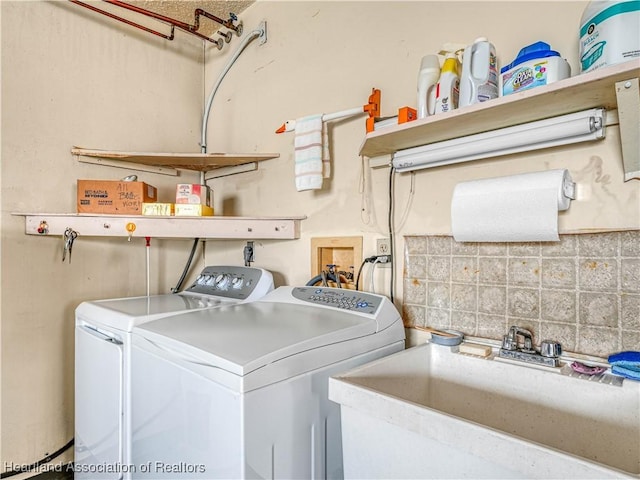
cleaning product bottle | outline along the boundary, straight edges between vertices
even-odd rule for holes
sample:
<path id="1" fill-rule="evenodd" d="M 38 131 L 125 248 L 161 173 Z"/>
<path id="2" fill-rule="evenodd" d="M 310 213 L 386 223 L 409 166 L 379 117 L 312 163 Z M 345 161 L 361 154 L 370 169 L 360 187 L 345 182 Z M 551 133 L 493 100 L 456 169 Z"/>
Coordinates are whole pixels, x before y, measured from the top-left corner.
<path id="1" fill-rule="evenodd" d="M 495 48 L 485 37 L 480 37 L 471 45 L 465 48 L 463 56 L 462 72 L 460 80 L 460 88 L 459 107 L 462 107 L 489 100 L 498 97 L 498 78 L 497 61 Z"/>
<path id="2" fill-rule="evenodd" d="M 436 99 L 434 113 L 436 114 L 450 111 L 454 109 L 458 108 L 459 90 L 460 63 L 455 53 L 447 53 L 441 71 L 439 80 L 436 89 Z"/>
<path id="3" fill-rule="evenodd" d="M 422 58 L 418 77 L 417 94 L 417 118 L 420 119 L 424 118 L 433 113 L 433 110 L 430 111 L 429 104 L 431 102 L 428 102 L 430 95 L 436 95 L 433 88 L 438 81 L 440 74 L 440 64 L 437 55 L 427 55 Z"/>
<path id="4" fill-rule="evenodd" d="M 567 60 L 562 58 L 558 52 L 551 49 L 550 45 L 542 41 L 538 41 L 521 49 L 514 61 L 500 70 L 500 92 L 502 96 L 530 89 L 539 86 L 543 86 L 570 77 L 571 69 Z"/>
<path id="5" fill-rule="evenodd" d="M 587 6 L 582 15 L 580 32 L 580 64 L 581 72 L 585 72 L 634 59 L 640 57 L 640 1 L 636 0 L 627 1 L 591 1 Z"/>

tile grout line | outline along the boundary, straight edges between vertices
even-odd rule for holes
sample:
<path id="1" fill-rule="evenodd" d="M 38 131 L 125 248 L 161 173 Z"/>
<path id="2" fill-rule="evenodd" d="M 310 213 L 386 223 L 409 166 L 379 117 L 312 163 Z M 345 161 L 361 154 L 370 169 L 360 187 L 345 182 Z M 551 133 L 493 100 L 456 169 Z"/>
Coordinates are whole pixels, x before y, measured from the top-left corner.
<path id="1" fill-rule="evenodd" d="M 580 324 L 580 289 L 581 285 L 580 278 L 580 244 L 579 237 L 574 236 L 574 257 L 573 261 L 574 265 L 575 283 L 575 300 L 576 310 L 574 316 L 575 331 L 574 340 L 575 350 L 579 350 L 580 346 L 580 333 L 581 329 Z"/>
<path id="2" fill-rule="evenodd" d="M 618 340 L 618 349 L 620 352 L 623 348 L 622 319 L 622 237 L 619 232 L 616 232 L 617 242 L 616 240 L 617 258 L 617 287 L 616 291 L 617 297 L 617 305 L 618 316 L 617 320 Z"/>

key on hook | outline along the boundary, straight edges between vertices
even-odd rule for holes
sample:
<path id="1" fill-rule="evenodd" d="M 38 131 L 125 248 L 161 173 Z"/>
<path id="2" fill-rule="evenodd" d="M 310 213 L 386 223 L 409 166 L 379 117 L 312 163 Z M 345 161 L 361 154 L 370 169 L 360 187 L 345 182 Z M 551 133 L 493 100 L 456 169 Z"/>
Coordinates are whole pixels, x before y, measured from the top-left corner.
<path id="1" fill-rule="evenodd" d="M 69 227 L 65 229 L 63 236 L 63 250 L 62 261 L 64 262 L 66 258 L 67 252 L 68 250 L 69 258 L 69 263 L 71 263 L 71 256 L 73 244 L 78 235 L 78 233 Z"/>

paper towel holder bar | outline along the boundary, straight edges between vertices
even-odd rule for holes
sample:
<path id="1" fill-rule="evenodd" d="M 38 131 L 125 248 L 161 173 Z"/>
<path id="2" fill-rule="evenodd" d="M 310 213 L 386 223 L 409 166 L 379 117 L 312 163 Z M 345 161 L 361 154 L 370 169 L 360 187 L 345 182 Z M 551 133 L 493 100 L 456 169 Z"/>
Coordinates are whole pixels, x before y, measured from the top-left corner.
<path id="1" fill-rule="evenodd" d="M 573 181 L 568 169 L 560 169 L 558 170 L 547 171 L 551 174 L 554 171 L 561 175 L 561 183 L 556 187 L 558 190 L 558 211 L 565 211 L 569 209 L 572 200 L 575 200 L 576 196 L 576 185 Z"/>
<path id="2" fill-rule="evenodd" d="M 570 177 L 566 177 L 563 179 L 562 192 L 565 197 L 571 200 L 576 200 L 576 183 L 572 181 Z"/>
<path id="3" fill-rule="evenodd" d="M 460 242 L 526 242 L 559 241 L 559 212 L 568 210 L 572 201 L 576 196 L 576 187 L 567 168 L 535 172 L 530 172 L 506 176 L 480 179 L 458 183 L 454 189 L 451 205 L 451 228 L 454 239 Z"/>

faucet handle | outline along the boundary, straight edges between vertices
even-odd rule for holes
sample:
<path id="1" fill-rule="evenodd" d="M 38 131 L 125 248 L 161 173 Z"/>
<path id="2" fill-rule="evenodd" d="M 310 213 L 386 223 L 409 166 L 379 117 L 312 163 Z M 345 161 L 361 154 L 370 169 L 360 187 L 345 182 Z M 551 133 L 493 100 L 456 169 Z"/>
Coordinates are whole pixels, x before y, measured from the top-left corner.
<path id="1" fill-rule="evenodd" d="M 510 335 L 505 335 L 503 336 L 502 345 L 502 349 L 506 350 L 513 351 L 517 350 L 517 340 Z"/>
<path id="2" fill-rule="evenodd" d="M 540 347 L 540 354 L 545 357 L 555 358 L 559 357 L 562 353 L 562 348 L 560 343 L 552 340 L 542 340 Z"/>

